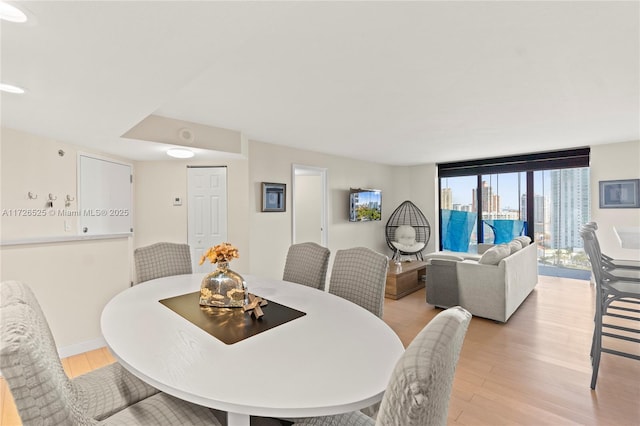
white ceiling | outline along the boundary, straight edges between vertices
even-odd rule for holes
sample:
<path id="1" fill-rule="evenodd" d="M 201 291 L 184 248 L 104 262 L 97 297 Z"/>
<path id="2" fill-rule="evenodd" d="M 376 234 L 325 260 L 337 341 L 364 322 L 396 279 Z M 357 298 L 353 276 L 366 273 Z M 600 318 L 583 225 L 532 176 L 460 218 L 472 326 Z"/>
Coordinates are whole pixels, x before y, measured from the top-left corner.
<path id="1" fill-rule="evenodd" d="M 166 159 L 164 144 L 121 138 L 124 133 L 151 114 L 240 131 L 251 139 L 388 164 L 414 164 L 496 156 L 634 140 L 640 140 L 640 2 L 610 2 L 234 2 L 148 1 L 138 2 L 16 2 L 32 19 L 26 24 L 1 23 L 1 81 L 18 84 L 29 90 L 25 95 L 2 94 L 2 125 L 137 160 Z"/>

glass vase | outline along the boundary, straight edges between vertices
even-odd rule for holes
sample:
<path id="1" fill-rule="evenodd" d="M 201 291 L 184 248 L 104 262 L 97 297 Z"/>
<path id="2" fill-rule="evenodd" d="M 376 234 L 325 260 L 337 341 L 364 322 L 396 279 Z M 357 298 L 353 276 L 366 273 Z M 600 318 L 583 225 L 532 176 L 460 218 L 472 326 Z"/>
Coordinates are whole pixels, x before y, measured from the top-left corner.
<path id="1" fill-rule="evenodd" d="M 246 283 L 242 276 L 233 271 L 228 268 L 228 262 L 218 262 L 216 270 L 206 275 L 203 279 L 201 285 L 199 304 L 203 306 L 216 307 L 243 307 L 247 302 L 247 292 Z"/>

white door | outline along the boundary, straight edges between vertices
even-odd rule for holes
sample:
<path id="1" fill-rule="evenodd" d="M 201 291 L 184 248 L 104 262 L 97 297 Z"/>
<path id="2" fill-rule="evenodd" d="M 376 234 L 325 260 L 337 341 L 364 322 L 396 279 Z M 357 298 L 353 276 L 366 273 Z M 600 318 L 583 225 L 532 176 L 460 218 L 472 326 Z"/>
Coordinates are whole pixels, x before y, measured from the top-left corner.
<path id="1" fill-rule="evenodd" d="M 315 242 L 326 247 L 328 246 L 327 214 L 328 209 L 327 202 L 327 169 L 293 164 L 292 169 L 293 198 L 292 207 L 292 243 Z"/>
<path id="2" fill-rule="evenodd" d="M 199 265 L 200 258 L 208 248 L 226 241 L 227 237 L 227 167 L 188 167 L 188 243 L 191 249 L 191 254 L 194 273 L 213 271 L 213 266 L 207 261 L 203 265 Z"/>

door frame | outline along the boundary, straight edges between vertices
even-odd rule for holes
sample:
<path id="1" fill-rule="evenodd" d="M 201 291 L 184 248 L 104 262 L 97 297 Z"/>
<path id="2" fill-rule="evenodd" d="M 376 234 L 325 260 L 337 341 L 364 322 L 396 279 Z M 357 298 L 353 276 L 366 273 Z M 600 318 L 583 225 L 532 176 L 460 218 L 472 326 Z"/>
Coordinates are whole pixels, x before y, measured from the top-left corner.
<path id="1" fill-rule="evenodd" d="M 292 239 L 291 243 L 295 245 L 296 239 L 296 216 L 295 203 L 296 175 L 309 175 L 320 176 L 321 184 L 321 194 L 322 198 L 321 203 L 321 245 L 328 248 L 328 228 L 327 224 L 328 218 L 328 197 L 327 190 L 328 186 L 327 173 L 327 168 L 323 168 L 303 165 L 299 164 L 292 164 L 292 188 L 291 192 L 292 228 Z"/>

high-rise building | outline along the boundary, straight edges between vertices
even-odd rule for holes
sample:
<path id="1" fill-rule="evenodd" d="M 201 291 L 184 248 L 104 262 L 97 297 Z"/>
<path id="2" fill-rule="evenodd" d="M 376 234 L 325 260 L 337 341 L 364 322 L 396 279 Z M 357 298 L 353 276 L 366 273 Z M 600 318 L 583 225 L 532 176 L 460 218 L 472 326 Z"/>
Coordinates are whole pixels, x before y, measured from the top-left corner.
<path id="1" fill-rule="evenodd" d="M 589 167 L 568 169 L 554 170 L 550 171 L 550 209 L 553 213 L 550 220 L 550 230 L 551 248 L 555 249 L 574 248 L 583 248 L 583 242 L 579 232 L 582 225 L 590 220 L 590 206 Z"/>
<path id="2" fill-rule="evenodd" d="M 441 191 L 441 209 L 444 209 L 453 210 L 453 203 L 452 192 L 451 188 L 442 188 Z"/>
<path id="3" fill-rule="evenodd" d="M 485 180 L 482 183 L 481 196 L 482 194 L 482 208 L 483 213 L 498 213 L 501 211 L 500 202 L 500 195 L 494 194 L 492 188 Z M 475 187 L 472 191 L 472 211 L 477 211 L 477 196 Z"/>

